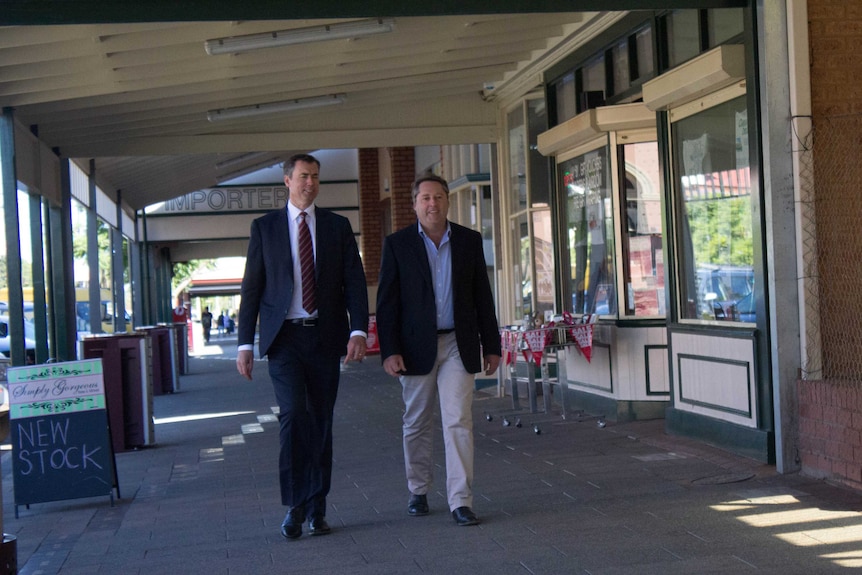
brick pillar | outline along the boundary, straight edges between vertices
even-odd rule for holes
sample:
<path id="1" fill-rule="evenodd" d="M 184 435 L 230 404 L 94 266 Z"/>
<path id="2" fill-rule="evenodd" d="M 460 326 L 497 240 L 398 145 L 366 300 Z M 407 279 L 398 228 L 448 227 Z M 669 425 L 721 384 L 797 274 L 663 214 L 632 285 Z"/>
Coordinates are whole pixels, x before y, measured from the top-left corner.
<path id="1" fill-rule="evenodd" d="M 363 255 L 363 262 L 367 282 L 369 286 L 377 285 L 381 254 L 382 223 L 383 221 L 380 197 L 380 171 L 377 149 L 364 148 L 359 150 L 359 198 L 360 220 L 360 248 Z"/>
<path id="2" fill-rule="evenodd" d="M 412 196 L 411 192 L 412 184 L 416 177 L 415 168 L 415 152 L 413 147 L 389 148 L 391 160 L 391 194 L 392 226 L 394 231 L 416 222 L 416 217 L 412 207 Z"/>

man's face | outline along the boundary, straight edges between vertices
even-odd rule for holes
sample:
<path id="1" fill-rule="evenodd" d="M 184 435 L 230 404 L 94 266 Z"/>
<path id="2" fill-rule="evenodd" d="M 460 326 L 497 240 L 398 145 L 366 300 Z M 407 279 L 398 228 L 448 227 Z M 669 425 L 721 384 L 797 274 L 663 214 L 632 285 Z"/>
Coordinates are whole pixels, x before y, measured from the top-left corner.
<path id="1" fill-rule="evenodd" d="M 449 207 L 449 200 L 448 195 L 445 190 L 438 182 L 430 181 L 423 181 L 419 187 L 419 191 L 414 200 L 413 208 L 423 228 L 427 230 L 438 230 L 445 229 L 447 215 Z"/>
<path id="2" fill-rule="evenodd" d="M 285 176 L 284 180 L 285 184 L 289 191 L 289 197 L 291 202 L 298 208 L 302 210 L 306 209 L 313 203 L 319 192 L 319 168 L 317 164 L 312 162 L 297 161 L 290 176 Z"/>

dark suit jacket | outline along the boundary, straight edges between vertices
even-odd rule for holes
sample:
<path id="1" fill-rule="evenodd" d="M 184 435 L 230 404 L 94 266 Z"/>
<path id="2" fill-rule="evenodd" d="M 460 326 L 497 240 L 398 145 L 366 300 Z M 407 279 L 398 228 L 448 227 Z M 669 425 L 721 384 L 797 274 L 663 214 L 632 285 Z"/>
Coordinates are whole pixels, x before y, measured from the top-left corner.
<path id="1" fill-rule="evenodd" d="M 368 305 L 366 280 L 354 235 L 348 219 L 324 209 L 315 207 L 316 258 L 315 262 L 316 292 L 318 307 L 318 329 L 327 351 L 338 356 L 344 355 L 351 330 L 368 331 Z M 253 344 L 257 319 L 260 315 L 260 333 L 259 344 L 260 356 L 266 356 L 286 318 L 293 292 L 294 284 L 287 209 L 283 208 L 260 217 L 252 221 L 245 272 L 242 283 L 238 330 L 238 344 Z"/>
<path id="2" fill-rule="evenodd" d="M 437 345 L 436 307 L 430 268 L 424 242 L 418 231 L 418 224 L 413 224 L 387 237 L 384 242 L 378 290 L 376 319 L 382 359 L 398 353 L 403 356 L 408 375 L 424 375 L 431 371 L 436 357 Z M 470 374 L 482 371 L 482 355 L 501 355 L 500 335 L 483 251 L 481 235 L 477 232 L 450 222 L 451 234 L 450 239 L 455 327 L 456 338 L 460 355 L 465 368 Z"/>

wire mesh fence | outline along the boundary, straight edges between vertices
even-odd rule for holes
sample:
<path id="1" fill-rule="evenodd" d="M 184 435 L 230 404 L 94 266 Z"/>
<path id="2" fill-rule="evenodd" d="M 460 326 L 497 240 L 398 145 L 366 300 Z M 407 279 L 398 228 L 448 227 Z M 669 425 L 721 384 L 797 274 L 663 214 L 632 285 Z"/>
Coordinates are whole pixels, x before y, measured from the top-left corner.
<path id="1" fill-rule="evenodd" d="M 794 123 L 800 179 L 800 217 L 803 251 L 803 277 L 805 304 L 803 323 L 806 351 L 803 361 L 803 378 L 810 379 L 848 380 L 862 382 L 862 279 L 862 115 L 817 117 L 810 132 L 799 131 L 799 123 Z"/>

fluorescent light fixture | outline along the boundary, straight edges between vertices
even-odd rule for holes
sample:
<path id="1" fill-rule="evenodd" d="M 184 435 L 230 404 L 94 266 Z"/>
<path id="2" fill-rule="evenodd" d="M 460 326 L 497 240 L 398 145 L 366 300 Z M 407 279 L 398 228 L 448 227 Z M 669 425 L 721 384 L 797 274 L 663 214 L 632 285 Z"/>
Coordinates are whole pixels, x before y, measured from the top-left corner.
<path id="1" fill-rule="evenodd" d="M 264 169 L 273 167 L 282 163 L 282 160 L 275 158 L 270 158 L 270 159 L 244 168 L 235 170 L 231 172 L 217 175 L 215 179 L 217 184 L 232 180 Z"/>
<path id="2" fill-rule="evenodd" d="M 236 107 L 211 110 L 207 112 L 207 119 L 211 122 L 215 122 L 256 116 L 282 113 L 302 109 L 319 107 L 344 103 L 346 99 L 345 94 L 333 94 L 324 96 L 290 100 Z"/>
<path id="3" fill-rule="evenodd" d="M 239 165 L 248 162 L 258 160 L 271 155 L 269 152 L 252 152 L 229 158 L 215 164 L 215 169 L 220 170 Z"/>
<path id="4" fill-rule="evenodd" d="M 394 19 L 368 19 L 321 26 L 294 29 L 242 36 L 214 39 L 205 41 L 206 52 L 211 55 L 232 54 L 260 49 L 330 40 L 354 38 L 382 33 L 391 32 L 394 28 Z"/>

